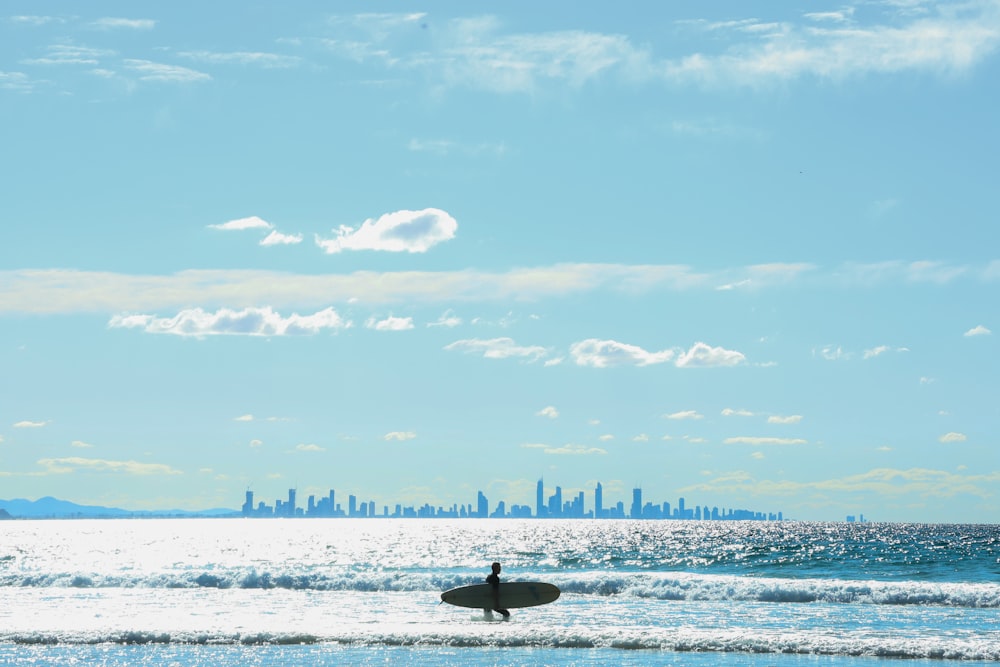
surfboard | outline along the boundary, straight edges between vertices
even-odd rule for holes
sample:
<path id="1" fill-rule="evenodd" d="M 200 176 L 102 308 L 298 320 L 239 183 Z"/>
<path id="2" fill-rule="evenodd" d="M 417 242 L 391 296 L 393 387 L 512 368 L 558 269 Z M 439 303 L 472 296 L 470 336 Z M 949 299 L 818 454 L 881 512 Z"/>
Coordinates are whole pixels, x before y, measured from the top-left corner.
<path id="1" fill-rule="evenodd" d="M 499 608 L 519 608 L 535 606 L 553 602 L 560 596 L 560 590 L 555 585 L 539 582 L 500 582 L 499 587 Z M 493 588 L 490 584 L 478 584 L 454 588 L 440 594 L 442 601 L 456 606 L 479 609 L 492 609 L 496 604 Z"/>

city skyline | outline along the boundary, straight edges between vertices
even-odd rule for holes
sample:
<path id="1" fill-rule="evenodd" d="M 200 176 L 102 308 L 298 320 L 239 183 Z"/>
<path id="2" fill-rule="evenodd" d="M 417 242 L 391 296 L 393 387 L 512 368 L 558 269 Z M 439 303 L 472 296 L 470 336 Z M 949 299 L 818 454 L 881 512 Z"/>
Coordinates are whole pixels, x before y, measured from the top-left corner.
<path id="1" fill-rule="evenodd" d="M 511 503 L 509 508 L 505 499 L 496 501 L 491 511 L 490 502 L 482 490 L 477 491 L 476 503 L 454 504 L 448 508 L 427 503 L 419 507 L 398 503 L 379 506 L 374 500 L 363 500 L 355 493 L 348 494 L 347 508 L 338 502 L 335 488 L 317 499 L 316 494 L 309 494 L 304 508 L 299 502 L 297 488 L 288 489 L 286 500 L 276 499 L 270 507 L 264 500 L 255 500 L 255 492 L 247 489 L 240 512 L 244 517 L 260 518 L 299 517 L 344 518 L 531 518 L 693 520 L 735 520 L 784 521 L 783 512 L 765 512 L 753 510 L 702 506 L 687 507 L 685 497 L 680 497 L 674 507 L 667 501 L 655 502 L 644 500 L 641 486 L 631 489 L 631 502 L 627 510 L 623 499 L 611 505 L 604 505 L 603 484 L 598 481 L 593 489 L 591 509 L 587 510 L 585 492 L 581 490 L 564 500 L 561 486 L 556 485 L 549 496 L 545 495 L 544 479 L 536 483 L 535 506 Z"/>
<path id="2" fill-rule="evenodd" d="M 604 480 L 604 494 L 629 504 L 632 487 L 654 498 L 710 498 L 721 507 L 781 507 L 787 517 L 823 521 L 864 513 L 883 521 L 989 523 L 1000 517 L 1000 203 L 995 195 L 1000 151 L 1000 0 L 831 2 L 750 7 L 743 3 L 652 3 L 640 12 L 607 4 L 509 2 L 491 7 L 433 0 L 399 11 L 373 11 L 369 2 L 110 5 L 13 0 L 0 7 L 0 222 L 0 497 L 64 496 L 91 506 L 194 509 L 227 505 L 248 487 L 321 494 L 317 480 L 344 480 L 380 504 L 460 506 L 477 493 L 533 506 L 537 478 L 557 479 L 574 494 Z"/>

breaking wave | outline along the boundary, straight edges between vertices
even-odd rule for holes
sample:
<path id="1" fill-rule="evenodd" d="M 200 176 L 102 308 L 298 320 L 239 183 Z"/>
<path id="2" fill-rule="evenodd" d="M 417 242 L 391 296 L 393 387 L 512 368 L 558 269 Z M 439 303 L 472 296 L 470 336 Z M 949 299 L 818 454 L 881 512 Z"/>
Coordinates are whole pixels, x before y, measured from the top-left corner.
<path id="1" fill-rule="evenodd" d="M 545 579 L 559 586 L 564 594 L 672 601 L 727 601 L 789 603 L 826 603 L 882 605 L 922 605 L 976 608 L 1000 608 L 1000 584 L 986 583 L 767 578 L 681 573 L 577 573 L 570 575 L 523 576 L 523 579 Z M 148 574 L 46 573 L 6 573 L 0 577 L 1 587 L 224 589 L 275 589 L 358 592 L 437 592 L 480 581 L 478 575 L 463 573 L 438 574 L 425 572 L 387 571 L 349 572 L 271 572 L 246 569 L 190 571 Z"/>

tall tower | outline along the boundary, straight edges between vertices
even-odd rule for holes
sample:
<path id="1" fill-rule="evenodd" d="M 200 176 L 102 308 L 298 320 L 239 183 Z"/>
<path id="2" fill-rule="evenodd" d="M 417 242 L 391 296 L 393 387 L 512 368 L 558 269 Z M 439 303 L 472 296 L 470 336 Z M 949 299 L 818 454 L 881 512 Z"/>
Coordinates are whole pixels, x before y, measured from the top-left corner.
<path id="1" fill-rule="evenodd" d="M 287 516 L 291 517 L 295 517 L 296 507 L 295 505 L 296 501 L 296 489 L 288 489 Z"/>
<path id="2" fill-rule="evenodd" d="M 603 491 L 602 484 L 598 482 L 595 488 L 595 507 L 594 518 L 602 518 L 603 512 Z"/>
<path id="3" fill-rule="evenodd" d="M 539 479 L 536 488 L 536 519 L 545 516 L 544 493 L 544 488 L 543 479 Z"/>
<path id="4" fill-rule="evenodd" d="M 637 487 L 633 489 L 633 499 L 631 509 L 631 518 L 638 519 L 642 517 L 642 489 Z"/>

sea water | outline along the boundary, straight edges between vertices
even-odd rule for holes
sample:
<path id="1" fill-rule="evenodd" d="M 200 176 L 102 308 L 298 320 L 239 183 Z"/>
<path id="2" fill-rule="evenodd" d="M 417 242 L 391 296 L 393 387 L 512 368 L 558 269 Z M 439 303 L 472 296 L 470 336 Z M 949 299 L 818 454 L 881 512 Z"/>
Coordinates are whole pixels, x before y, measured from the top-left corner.
<path id="1" fill-rule="evenodd" d="M 762 665 L 828 667 L 959 662 L 990 664 L 1000 661 L 1000 525 L 961 525 L 472 519 L 136 519 L 7 521 L 0 523 L 0 664 L 203 665 Z M 494 559 L 503 563 L 502 580 L 543 580 L 559 586 L 563 595 L 551 605 L 514 610 L 510 620 L 439 603 L 442 590 L 484 580 Z"/>

